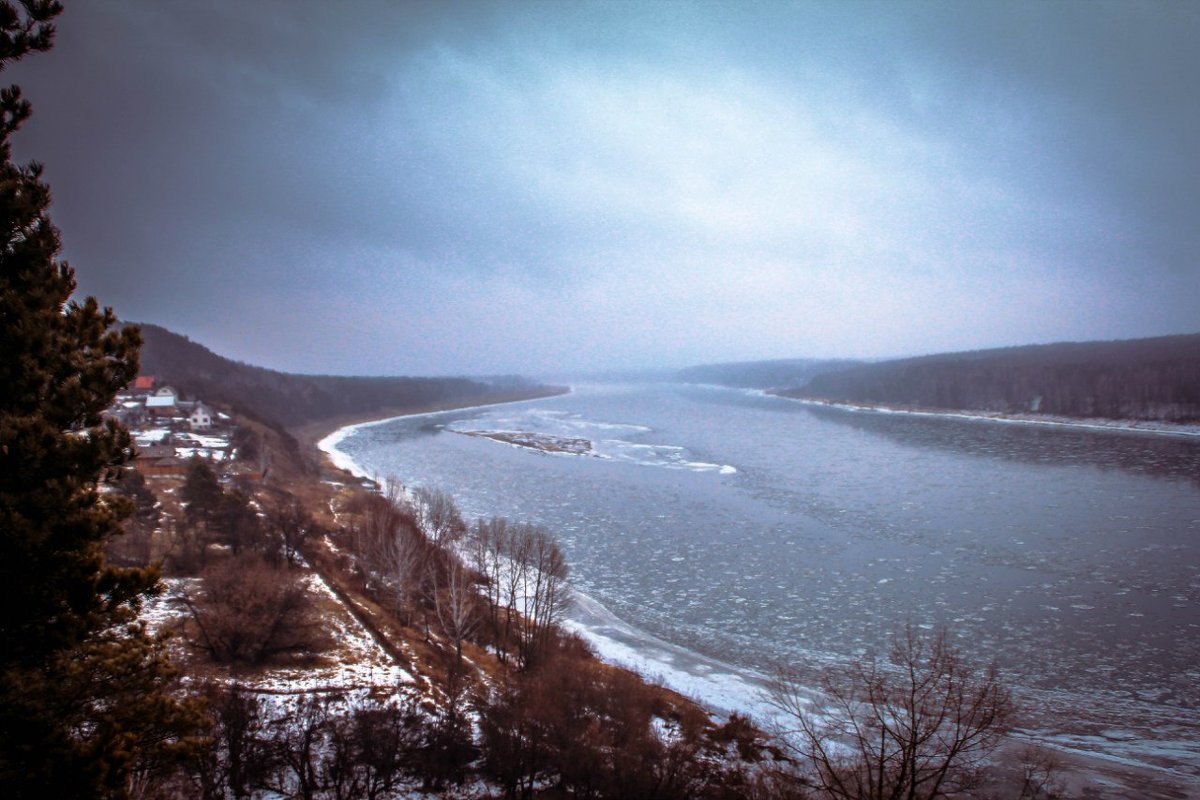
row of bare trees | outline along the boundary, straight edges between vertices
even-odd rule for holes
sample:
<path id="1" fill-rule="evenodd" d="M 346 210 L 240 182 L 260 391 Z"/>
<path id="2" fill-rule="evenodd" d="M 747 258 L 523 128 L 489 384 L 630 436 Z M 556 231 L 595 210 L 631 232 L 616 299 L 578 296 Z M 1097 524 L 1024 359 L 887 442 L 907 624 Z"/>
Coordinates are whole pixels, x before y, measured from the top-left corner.
<path id="1" fill-rule="evenodd" d="M 328 800 L 374 800 L 408 795 L 414 789 L 438 790 L 461 769 L 461 763 L 447 762 L 444 736 L 438 719 L 413 698 L 380 699 L 338 692 L 279 698 L 250 691 L 240 686 L 211 684 L 200 693 L 209 712 L 209 724 L 194 754 L 180 766 L 145 775 L 139 794 L 146 798 L 197 798 L 213 800 L 270 796 Z"/>
<path id="2" fill-rule="evenodd" d="M 569 570 L 565 557 L 550 533 L 539 526 L 526 523 L 513 523 L 504 518 L 479 519 L 472 528 L 468 548 L 469 563 L 482 582 L 487 602 L 488 625 L 497 655 L 503 661 L 514 655 L 522 668 L 529 669 L 547 649 L 555 635 L 570 598 L 570 590 L 566 582 Z"/>
<path id="3" fill-rule="evenodd" d="M 550 533 L 539 526 L 496 518 L 479 520 L 467 527 L 451 496 L 440 490 L 418 489 L 409 494 L 396 481 L 388 481 L 380 494 L 360 494 L 345 508 L 349 543 L 368 581 L 403 624 L 424 625 L 427 635 L 432 624 L 453 643 L 457 655 L 461 658 L 463 641 L 473 641 L 492 646 L 503 663 L 514 657 L 521 667 L 529 668 L 554 637 L 569 599 L 567 559 Z"/>

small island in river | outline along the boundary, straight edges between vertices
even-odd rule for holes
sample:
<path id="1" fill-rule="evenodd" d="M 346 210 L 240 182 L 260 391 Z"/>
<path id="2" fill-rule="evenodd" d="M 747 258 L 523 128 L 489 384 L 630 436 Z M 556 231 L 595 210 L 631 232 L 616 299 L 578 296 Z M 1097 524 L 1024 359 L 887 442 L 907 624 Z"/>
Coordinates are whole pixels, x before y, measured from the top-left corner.
<path id="1" fill-rule="evenodd" d="M 586 438 L 568 437 L 522 431 L 485 431 L 457 430 L 453 432 L 471 436 L 477 436 L 512 445 L 547 453 L 565 453 L 575 455 L 593 455 L 593 443 Z"/>

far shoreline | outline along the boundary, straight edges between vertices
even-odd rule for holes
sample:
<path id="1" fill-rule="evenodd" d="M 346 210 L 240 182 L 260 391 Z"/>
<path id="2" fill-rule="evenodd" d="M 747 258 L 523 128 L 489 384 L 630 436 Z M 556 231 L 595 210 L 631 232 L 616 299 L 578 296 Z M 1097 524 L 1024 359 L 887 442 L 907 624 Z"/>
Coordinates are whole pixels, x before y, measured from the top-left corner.
<path id="1" fill-rule="evenodd" d="M 1178 437 L 1191 439 L 1200 437 L 1200 424 L 1172 423 L 1147 420 L 1070 417 L 1047 415 L 1025 412 L 1016 413 L 918 407 L 881 403 L 859 403 L 787 394 L 785 390 L 767 389 L 762 394 L 809 405 L 856 413 L 871 413 L 968 420 L 1023 425 L 1034 425 L 1100 432 Z"/>

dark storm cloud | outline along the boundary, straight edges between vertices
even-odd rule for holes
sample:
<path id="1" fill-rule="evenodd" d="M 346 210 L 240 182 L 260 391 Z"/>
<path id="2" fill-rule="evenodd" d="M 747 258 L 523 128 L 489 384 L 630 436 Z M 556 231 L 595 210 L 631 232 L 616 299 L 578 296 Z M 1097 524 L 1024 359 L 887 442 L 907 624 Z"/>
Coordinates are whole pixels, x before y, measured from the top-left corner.
<path id="1" fill-rule="evenodd" d="M 1119 3 L 643 3 L 131 2 L 72 4 L 60 20 L 57 48 L 9 72 L 35 104 L 35 116 L 18 138 L 19 155 L 44 161 L 56 197 L 55 218 L 83 286 L 124 316 L 167 324 L 240 359 L 310 371 L 423 372 L 526 370 L 798 355 L 880 355 L 1060 339 L 1152 335 L 1200 328 L 1197 241 L 1200 111 L 1192 99 L 1200 19 L 1192 4 Z"/>

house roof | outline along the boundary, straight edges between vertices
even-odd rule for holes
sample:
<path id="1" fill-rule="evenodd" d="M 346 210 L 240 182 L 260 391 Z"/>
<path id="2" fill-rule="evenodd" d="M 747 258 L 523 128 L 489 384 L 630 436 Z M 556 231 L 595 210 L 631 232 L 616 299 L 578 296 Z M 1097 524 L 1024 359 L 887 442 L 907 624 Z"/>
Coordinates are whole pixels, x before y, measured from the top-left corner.
<path id="1" fill-rule="evenodd" d="M 154 389 L 156 379 L 154 376 L 146 375 L 140 375 L 136 377 L 133 385 L 135 389 L 144 390 Z"/>
<path id="2" fill-rule="evenodd" d="M 175 448 L 171 445 L 150 445 L 138 448 L 138 458 L 144 460 L 170 458 L 175 456 Z"/>
<path id="3" fill-rule="evenodd" d="M 176 399 L 174 395 L 155 396 L 147 397 L 146 404 L 146 408 L 173 408 L 176 404 Z"/>

